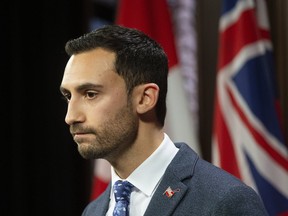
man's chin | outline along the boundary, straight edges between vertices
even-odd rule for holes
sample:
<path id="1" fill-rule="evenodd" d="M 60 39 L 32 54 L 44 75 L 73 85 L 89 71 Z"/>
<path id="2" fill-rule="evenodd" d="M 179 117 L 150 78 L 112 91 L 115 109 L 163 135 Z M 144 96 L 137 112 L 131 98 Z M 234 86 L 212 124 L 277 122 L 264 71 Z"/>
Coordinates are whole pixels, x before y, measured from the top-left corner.
<path id="1" fill-rule="evenodd" d="M 90 145 L 92 144 L 82 143 L 80 144 L 78 144 L 78 151 L 83 158 L 86 159 L 96 159 L 103 158 L 105 156 L 104 152 L 99 149 L 94 149 L 96 148 Z"/>
<path id="2" fill-rule="evenodd" d="M 90 145 L 85 143 L 80 143 L 82 144 L 77 143 L 78 145 L 78 151 L 83 158 L 86 159 L 96 159 L 94 158 L 95 156 L 94 152 Z"/>

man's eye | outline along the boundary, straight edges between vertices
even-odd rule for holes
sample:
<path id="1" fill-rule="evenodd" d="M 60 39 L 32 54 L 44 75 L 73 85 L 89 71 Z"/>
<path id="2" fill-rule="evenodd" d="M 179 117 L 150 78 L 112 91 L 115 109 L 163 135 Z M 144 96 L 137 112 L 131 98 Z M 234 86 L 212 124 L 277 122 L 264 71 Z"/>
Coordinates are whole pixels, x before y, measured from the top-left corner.
<path id="1" fill-rule="evenodd" d="M 97 92 L 86 92 L 86 96 L 84 96 L 88 99 L 92 99 L 96 97 L 97 96 Z"/>

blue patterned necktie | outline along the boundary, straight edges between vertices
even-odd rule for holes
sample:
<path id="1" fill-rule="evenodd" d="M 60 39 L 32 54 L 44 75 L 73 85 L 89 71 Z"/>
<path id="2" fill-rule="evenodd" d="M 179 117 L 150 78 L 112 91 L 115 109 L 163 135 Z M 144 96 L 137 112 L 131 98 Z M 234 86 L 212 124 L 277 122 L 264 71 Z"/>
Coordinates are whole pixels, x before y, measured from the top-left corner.
<path id="1" fill-rule="evenodd" d="M 128 216 L 129 214 L 130 195 L 133 187 L 135 187 L 130 183 L 131 182 L 118 180 L 119 181 L 116 181 L 113 187 L 116 204 L 113 212 L 113 216 Z"/>

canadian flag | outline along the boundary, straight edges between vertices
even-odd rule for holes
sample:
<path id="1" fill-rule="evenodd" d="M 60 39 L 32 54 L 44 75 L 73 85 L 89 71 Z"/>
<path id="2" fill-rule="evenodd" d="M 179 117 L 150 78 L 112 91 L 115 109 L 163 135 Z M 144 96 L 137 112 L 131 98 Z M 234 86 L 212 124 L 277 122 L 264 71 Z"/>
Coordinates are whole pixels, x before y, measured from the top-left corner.
<path id="1" fill-rule="evenodd" d="M 170 198 L 174 195 L 174 191 L 172 190 L 170 186 L 165 190 L 166 191 L 162 194 L 164 194 L 169 198 Z"/>
<path id="2" fill-rule="evenodd" d="M 197 133 L 197 114 L 195 114 L 197 105 L 195 96 L 197 92 L 195 92 L 196 87 L 195 58 L 191 53 L 195 53 L 195 38 L 190 36 L 194 34 L 193 29 L 192 21 L 187 19 L 194 18 L 193 12 L 195 8 L 195 0 L 191 1 L 180 0 L 175 2 L 179 5 L 174 5 L 177 9 L 172 13 L 171 8 L 166 0 L 119 0 L 116 15 L 115 23 L 124 26 L 139 29 L 160 43 L 167 54 L 169 62 L 168 91 L 167 98 L 167 112 L 164 130 L 174 142 L 181 141 L 187 142 L 195 151 L 199 153 Z M 104 191 L 110 180 L 110 166 L 107 161 L 99 160 L 95 160 L 95 166 L 92 199 L 94 199 Z M 172 20 L 180 22 L 173 25 Z M 186 50 L 185 54 L 181 56 L 182 50 Z M 174 32 L 178 35 L 176 40 Z M 172 28 L 177 24 L 177 28 Z"/>

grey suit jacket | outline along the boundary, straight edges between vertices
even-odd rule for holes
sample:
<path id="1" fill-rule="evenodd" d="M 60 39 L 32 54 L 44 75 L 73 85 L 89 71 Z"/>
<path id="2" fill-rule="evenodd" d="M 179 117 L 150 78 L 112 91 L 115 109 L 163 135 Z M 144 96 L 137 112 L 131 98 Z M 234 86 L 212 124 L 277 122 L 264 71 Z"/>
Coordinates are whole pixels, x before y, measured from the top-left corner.
<path id="1" fill-rule="evenodd" d="M 175 143 L 179 150 L 175 157 L 167 168 L 162 180 L 154 194 L 146 211 L 144 216 L 206 216 L 217 215 L 221 216 L 225 215 L 234 216 L 238 215 L 253 216 L 269 216 L 260 198 L 254 190 L 246 185 L 236 178 L 223 170 L 202 159 L 185 143 Z M 88 204 L 84 210 L 82 216 L 105 216 L 108 209 L 111 185 L 109 185 L 104 193 L 95 200 Z M 169 186 L 174 190 L 179 190 L 170 198 L 164 193 Z"/>

